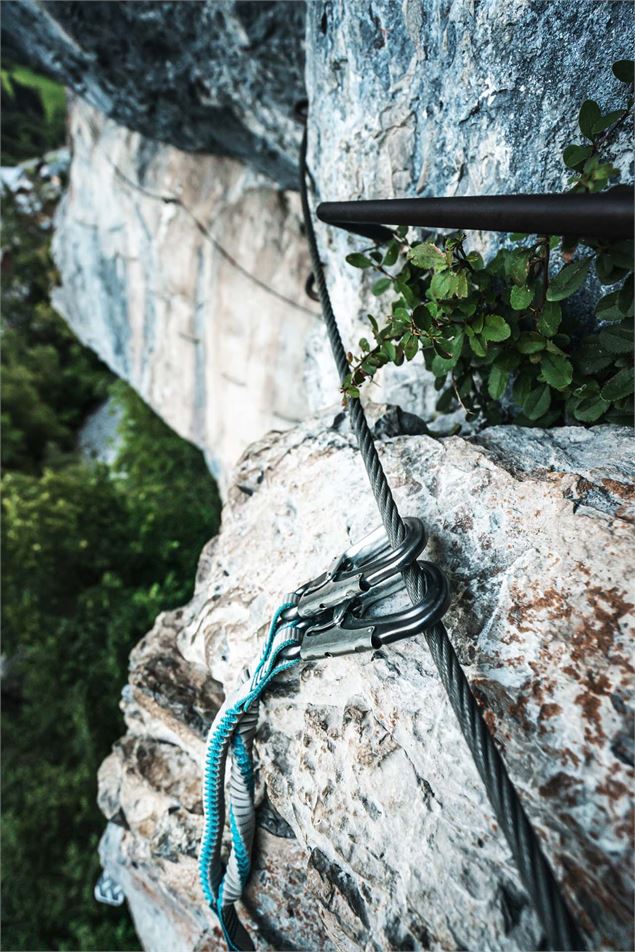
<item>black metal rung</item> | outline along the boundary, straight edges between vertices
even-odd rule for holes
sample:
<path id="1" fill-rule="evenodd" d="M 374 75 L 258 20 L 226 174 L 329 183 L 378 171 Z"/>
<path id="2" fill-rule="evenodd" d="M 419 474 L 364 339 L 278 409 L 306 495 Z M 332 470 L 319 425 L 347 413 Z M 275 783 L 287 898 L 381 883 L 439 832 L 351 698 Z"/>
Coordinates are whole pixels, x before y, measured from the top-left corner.
<path id="1" fill-rule="evenodd" d="M 389 225 L 403 225 L 432 228 L 473 229 L 485 231 L 512 232 L 620 239 L 632 237 L 634 228 L 633 192 L 629 187 L 619 186 L 604 193 L 525 194 L 490 196 L 472 196 L 321 203 L 316 210 L 321 221 L 352 231 L 355 225 L 366 226 L 359 232 L 368 236 L 368 226 Z"/>

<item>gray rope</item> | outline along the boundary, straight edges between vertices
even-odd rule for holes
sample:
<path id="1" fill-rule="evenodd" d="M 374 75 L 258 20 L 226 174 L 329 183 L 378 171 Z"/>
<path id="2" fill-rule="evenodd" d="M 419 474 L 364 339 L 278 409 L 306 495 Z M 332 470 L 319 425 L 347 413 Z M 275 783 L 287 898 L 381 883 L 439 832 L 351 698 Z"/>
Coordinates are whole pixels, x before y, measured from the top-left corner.
<path id="1" fill-rule="evenodd" d="M 510 847 L 524 886 L 532 901 L 552 950 L 581 950 L 586 946 L 565 904 L 556 880 L 482 716 L 443 624 L 439 623 L 423 633 L 495 813 Z M 350 399 L 349 414 L 369 480 L 391 545 L 395 547 L 405 539 L 406 530 L 388 483 L 363 409 L 358 399 Z M 300 187 L 304 220 L 312 265 L 322 309 L 323 317 L 339 376 L 342 382 L 349 369 L 345 351 L 332 307 L 318 250 L 307 193 L 306 176 L 307 133 L 305 129 L 300 158 Z M 422 600 L 426 592 L 426 579 L 414 561 L 402 574 L 407 591 L 414 605 Z"/>

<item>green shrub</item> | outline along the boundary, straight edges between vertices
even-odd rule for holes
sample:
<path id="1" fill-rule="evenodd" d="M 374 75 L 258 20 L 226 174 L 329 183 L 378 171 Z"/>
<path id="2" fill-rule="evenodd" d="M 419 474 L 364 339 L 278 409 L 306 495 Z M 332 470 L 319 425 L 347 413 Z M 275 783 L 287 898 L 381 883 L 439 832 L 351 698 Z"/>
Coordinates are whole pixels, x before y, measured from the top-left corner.
<path id="1" fill-rule="evenodd" d="M 377 247 L 349 255 L 347 261 L 354 267 L 382 272 L 372 289 L 377 297 L 392 291 L 391 313 L 382 324 L 369 314 L 374 343 L 362 337 L 359 355 L 348 354 L 350 371 L 343 385 L 344 398 L 359 397 L 361 385 L 386 364 L 400 365 L 422 352 L 426 367 L 434 374 L 440 413 L 464 407 L 467 419 L 490 423 L 510 422 L 545 427 L 566 422 L 632 422 L 633 405 L 633 241 L 559 239 L 548 236 L 513 235 L 515 247 L 501 249 L 487 264 L 477 251 L 466 252 L 464 232 L 422 242 L 408 242 L 406 228 L 398 228 L 386 250 Z M 586 143 L 566 146 L 562 157 L 572 173 L 569 184 L 574 192 L 596 192 L 618 180 L 618 171 L 601 154 L 632 113 L 633 99 L 629 94 L 623 107 L 603 115 L 595 102 L 588 100 L 580 109 L 579 126 Z M 595 321 L 580 321 L 577 311 L 562 304 L 583 286 L 590 272 L 609 289 L 595 307 Z M 632 88 L 633 63 L 615 63 L 614 74 Z M 550 257 L 560 248 L 560 264 L 555 275 L 550 267 Z"/>
<path id="2" fill-rule="evenodd" d="M 42 475 L 8 472 L 3 479 L 3 647 L 9 659 L 9 695 L 3 720 L 3 932 L 6 949 L 109 949 L 137 947 L 132 927 L 123 923 L 121 912 L 96 904 L 91 892 L 99 872 L 96 848 L 105 823 L 96 806 L 96 772 L 123 727 L 117 701 L 126 678 L 128 653 L 160 611 L 178 606 L 191 596 L 198 554 L 204 543 L 218 529 L 219 503 L 216 488 L 198 451 L 177 437 L 129 391 L 118 395 L 125 407 L 123 449 L 112 470 L 103 465 L 69 461 L 62 469 L 44 469 Z"/>
<path id="3" fill-rule="evenodd" d="M 12 166 L 41 155 L 64 144 L 65 137 L 66 107 L 66 96 L 64 88 L 54 81 L 23 66 L 7 64 L 1 71 L 2 143 L 1 165 Z"/>
<path id="4" fill-rule="evenodd" d="M 3 475 L 2 484 L 2 628 L 6 670 L 3 677 L 2 874 L 3 948 L 14 950 L 114 950 L 140 947 L 127 911 L 97 904 L 92 892 L 100 870 L 97 847 L 105 822 L 96 805 L 97 768 L 125 727 L 117 704 L 127 676 L 128 654 L 161 611 L 179 606 L 191 596 L 200 548 L 218 529 L 220 506 L 216 486 L 199 451 L 175 435 L 130 389 L 121 383 L 77 340 L 51 306 L 50 293 L 56 276 L 49 254 L 50 222 L 57 194 L 34 171 L 27 201 L 8 194 L 3 197 L 2 372 Z M 110 466 L 81 460 L 76 449 L 77 434 L 85 416 L 111 392 L 122 411 L 121 442 L 116 461 Z"/>

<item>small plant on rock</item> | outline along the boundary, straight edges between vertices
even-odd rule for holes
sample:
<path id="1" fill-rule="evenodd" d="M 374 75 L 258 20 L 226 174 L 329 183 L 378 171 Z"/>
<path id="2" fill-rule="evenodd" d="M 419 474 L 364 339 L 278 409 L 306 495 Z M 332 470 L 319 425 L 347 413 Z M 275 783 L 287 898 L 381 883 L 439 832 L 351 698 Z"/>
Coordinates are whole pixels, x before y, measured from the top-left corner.
<path id="1" fill-rule="evenodd" d="M 344 398 L 360 396 L 360 387 L 386 364 L 400 365 L 421 353 L 440 393 L 436 409 L 443 413 L 463 406 L 467 420 L 492 424 L 506 422 L 545 427 L 560 423 L 631 422 L 633 407 L 633 240 L 576 239 L 512 234 L 513 247 L 501 248 L 487 264 L 477 251 L 466 251 L 463 231 L 422 241 L 409 240 L 407 227 L 400 227 L 386 248 L 375 247 L 348 255 L 347 260 L 354 267 L 381 272 L 371 291 L 378 297 L 391 292 L 390 314 L 381 322 L 369 313 L 372 341 L 365 337 L 359 341 L 360 354 L 348 354 L 350 371 L 343 384 Z M 575 192 L 597 192 L 616 183 L 620 175 L 605 153 L 633 111 L 633 62 L 621 61 L 613 65 L 614 75 L 629 87 L 623 107 L 603 115 L 597 103 L 588 99 L 579 110 L 579 126 L 584 142 L 568 145 L 563 152 L 564 163 L 571 171 L 569 186 Z M 592 273 L 606 291 L 586 320 L 563 303 L 584 285 Z M 558 257 L 557 270 L 550 265 Z"/>

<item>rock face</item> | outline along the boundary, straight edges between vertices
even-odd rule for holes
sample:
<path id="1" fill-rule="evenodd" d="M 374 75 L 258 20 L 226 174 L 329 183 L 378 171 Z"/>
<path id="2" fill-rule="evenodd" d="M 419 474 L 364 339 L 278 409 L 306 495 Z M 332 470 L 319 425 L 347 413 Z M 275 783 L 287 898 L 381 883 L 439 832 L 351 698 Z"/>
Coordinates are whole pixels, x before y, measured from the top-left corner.
<path id="1" fill-rule="evenodd" d="M 55 252 L 63 286 L 56 302 L 77 333 L 181 433 L 203 449 L 221 483 L 242 449 L 269 429 L 287 426 L 336 399 L 337 382 L 321 322 L 310 319 L 304 285 L 309 268 L 294 197 L 230 160 L 187 154 L 131 133 L 78 103 L 72 108 L 71 133 L 74 154 L 69 195 L 59 216 Z M 579 103 L 590 95 L 609 108 L 620 86 L 611 76 L 610 62 L 630 54 L 631 11 L 627 4 L 587 0 L 573 8 L 549 2 L 395 2 L 380 0 L 369 10 L 358 0 L 307 4 L 307 87 L 310 100 L 309 145 L 316 200 L 402 195 L 540 191 L 563 188 L 567 176 L 559 152 L 574 134 Z M 306 14 L 302 3 L 98 4 L 24 2 L 6 4 L 5 30 L 104 112 L 145 133 L 191 149 L 190 129 L 206 129 L 191 93 L 166 94 L 211 69 L 218 99 L 231 104 L 276 154 L 284 154 L 287 172 L 265 167 L 276 180 L 296 188 L 298 126 L 289 125 L 290 103 L 302 95 L 300 23 Z M 317 229 L 336 312 L 347 344 L 355 348 L 369 311 L 382 316 L 367 280 L 344 260 L 362 241 L 322 225 Z M 411 364 L 379 373 L 379 397 L 434 423 L 436 394 L 419 355 Z M 234 124 L 214 113 L 213 134 L 229 143 Z M 251 169 L 265 169 L 255 146 L 245 154 L 228 146 L 222 150 L 243 157 Z M 245 269 L 294 303 L 279 300 L 244 274 Z M 209 241 L 212 235 L 243 268 L 242 273 Z M 104 51 L 108 44 L 122 49 L 115 67 Z M 473 239 L 484 250 L 500 239 L 481 235 Z M 248 51 L 249 29 L 261 39 Z"/>
<path id="2" fill-rule="evenodd" d="M 294 105 L 305 96 L 303 79 L 305 4 L 293 2 L 232 2 L 228 0 L 199 0 L 195 3 L 171 2 L 91 2 L 16 0 L 3 6 L 2 28 L 5 52 L 37 64 L 120 124 L 149 136 L 185 150 L 235 156 L 287 188 L 297 186 L 296 158 L 300 132 L 293 119 Z"/>
<path id="3" fill-rule="evenodd" d="M 582 0 L 574 5 L 541 0 L 468 0 L 403 0 L 376 0 L 370 9 L 364 0 L 326 1 L 307 5 L 307 89 L 310 107 L 309 161 L 319 201 L 560 191 L 565 188 L 569 173 L 561 159 L 563 146 L 580 138 L 576 123 L 581 102 L 592 97 L 608 110 L 623 101 L 624 87 L 612 76 L 611 63 L 632 56 L 633 13 L 631 5 L 601 0 Z M 371 294 L 368 278 L 345 263 L 345 254 L 368 245 L 368 241 L 322 225 L 319 234 L 335 311 L 346 340 L 352 347 L 368 329 L 367 312 L 381 316 L 381 307 Z M 384 373 L 380 398 L 431 419 L 435 414 L 432 381 L 418 357 L 411 365 Z M 322 336 L 315 334 L 311 348 L 316 407 L 329 402 L 334 381 L 331 358 Z M 632 168 L 631 132 L 625 129 L 615 156 L 620 169 Z M 501 237 L 491 234 L 472 234 L 471 241 L 481 252 L 495 249 Z"/>
<path id="4" fill-rule="evenodd" d="M 501 426 L 471 440 L 414 436 L 381 440 L 379 450 L 402 512 L 422 517 L 431 532 L 428 555 L 447 571 L 454 591 L 448 629 L 519 793 L 592 948 L 629 948 L 632 910 L 630 790 L 633 760 L 630 697 L 633 677 L 628 635 L 633 613 L 634 440 L 628 430 L 608 427 L 540 431 Z M 257 870 L 251 881 L 245 917 L 261 948 L 352 949 L 410 948 L 511 950 L 540 948 L 540 931 L 424 643 L 414 638 L 373 654 L 304 665 L 283 677 L 262 706 L 258 742 L 260 811 Z M 282 593 L 323 570 L 333 555 L 377 524 L 377 514 L 354 441 L 335 411 L 253 445 L 238 466 L 224 512 L 222 531 L 202 555 L 194 600 L 182 610 L 162 616 L 133 654 L 123 705 L 128 731 L 100 770 L 100 803 L 110 822 L 102 847 L 105 865 L 125 886 L 142 940 L 148 949 L 219 949 L 220 935 L 199 894 L 195 857 L 202 826 L 200 784 L 205 728 L 244 664 L 252 662 L 265 626 Z"/>
<path id="5" fill-rule="evenodd" d="M 72 107 L 70 121 L 73 156 L 68 190 L 58 209 L 53 251 L 63 281 L 53 300 L 82 341 L 95 350 L 118 375 L 126 379 L 177 432 L 200 446 L 221 483 L 228 465 L 236 460 L 247 444 L 271 428 L 283 429 L 306 416 L 303 356 L 307 339 L 317 321 L 316 307 L 303 290 L 310 269 L 305 243 L 300 233 L 298 194 L 279 191 L 271 182 L 229 158 L 191 155 L 150 141 L 111 122 L 79 99 Z"/>

